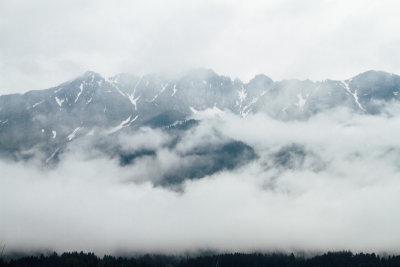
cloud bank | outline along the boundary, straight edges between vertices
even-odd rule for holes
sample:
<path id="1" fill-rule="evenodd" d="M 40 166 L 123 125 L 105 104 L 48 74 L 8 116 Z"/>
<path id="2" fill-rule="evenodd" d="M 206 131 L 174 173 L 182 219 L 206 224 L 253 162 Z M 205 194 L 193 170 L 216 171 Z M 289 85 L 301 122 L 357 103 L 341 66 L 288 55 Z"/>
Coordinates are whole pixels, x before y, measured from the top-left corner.
<path id="1" fill-rule="evenodd" d="M 108 157 L 91 149 L 90 145 L 81 143 L 72 144 L 55 169 L 43 169 L 33 160 L 23 163 L 0 162 L 0 243 L 6 245 L 8 250 L 21 250 L 48 249 L 60 252 L 74 250 L 93 251 L 97 253 L 146 252 L 178 253 L 208 249 L 223 251 L 318 251 L 351 249 L 352 251 L 399 252 L 398 241 L 400 237 L 398 208 L 400 184 L 399 176 L 400 166 L 400 119 L 391 115 L 373 116 L 354 114 L 347 110 L 339 109 L 317 115 L 306 121 L 279 122 L 261 114 L 250 115 L 245 119 L 226 112 L 217 113 L 199 112 L 193 116 L 202 122 L 184 133 L 176 147 L 171 149 L 166 146 L 171 137 L 165 130 L 143 128 L 133 135 L 119 138 L 119 143 L 132 150 L 145 148 L 156 150 L 155 155 L 139 157 L 131 165 L 121 166 L 117 159 Z M 227 140 L 239 140 L 253 147 L 259 158 L 232 170 L 224 170 L 201 179 L 185 180 L 180 191 L 161 186 L 154 186 L 162 174 L 185 163 L 185 152 L 198 145 L 215 146 Z"/>

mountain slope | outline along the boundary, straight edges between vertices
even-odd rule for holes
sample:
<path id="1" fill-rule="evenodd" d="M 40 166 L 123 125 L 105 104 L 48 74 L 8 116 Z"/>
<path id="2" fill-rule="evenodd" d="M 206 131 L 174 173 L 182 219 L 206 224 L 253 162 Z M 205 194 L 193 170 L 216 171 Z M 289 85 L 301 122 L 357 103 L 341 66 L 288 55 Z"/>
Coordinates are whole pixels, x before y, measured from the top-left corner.
<path id="1" fill-rule="evenodd" d="M 243 117 L 252 113 L 263 112 L 274 118 L 284 120 L 305 120 L 325 110 L 340 107 L 345 107 L 362 114 L 380 114 L 387 104 L 400 100 L 400 76 L 378 71 L 369 71 L 358 75 L 351 79 L 344 81 L 325 80 L 320 82 L 292 80 L 287 80 L 276 82 L 261 73 L 247 83 L 217 74 L 211 70 L 197 68 L 176 79 L 169 79 L 161 75 L 146 75 L 142 77 L 126 74 L 120 74 L 107 79 L 96 73 L 89 71 L 75 79 L 46 90 L 31 91 L 21 95 L 17 94 L 0 96 L 0 154 L 17 159 L 28 158 L 33 155 L 33 150 L 38 150 L 44 153 L 47 162 L 52 161 L 71 142 L 81 137 L 94 135 L 111 136 L 130 129 L 134 131 L 142 126 L 153 127 L 166 127 L 187 120 L 194 111 L 210 108 L 229 111 Z"/>

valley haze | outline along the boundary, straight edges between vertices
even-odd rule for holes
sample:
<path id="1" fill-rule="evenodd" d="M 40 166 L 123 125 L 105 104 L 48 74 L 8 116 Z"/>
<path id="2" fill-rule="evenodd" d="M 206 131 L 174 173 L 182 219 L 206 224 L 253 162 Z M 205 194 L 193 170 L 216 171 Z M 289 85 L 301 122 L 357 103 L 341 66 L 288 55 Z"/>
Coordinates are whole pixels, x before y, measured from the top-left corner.
<path id="1" fill-rule="evenodd" d="M 292 80 L 274 81 L 262 73 L 246 82 L 220 75 L 209 69 L 194 69 L 174 78 L 153 74 L 141 76 L 122 74 L 107 78 L 91 71 L 49 89 L 0 96 L 0 219 L 0 243 L 6 245 L 8 251 L 54 250 L 58 252 L 80 250 L 105 254 L 126 252 L 131 253 L 179 253 L 203 250 L 252 252 L 257 251 L 314 251 L 347 250 L 369 252 L 399 253 L 400 218 L 398 214 L 400 157 L 400 76 L 380 71 L 367 71 L 344 81 L 328 80 L 314 82 L 310 80 Z"/>

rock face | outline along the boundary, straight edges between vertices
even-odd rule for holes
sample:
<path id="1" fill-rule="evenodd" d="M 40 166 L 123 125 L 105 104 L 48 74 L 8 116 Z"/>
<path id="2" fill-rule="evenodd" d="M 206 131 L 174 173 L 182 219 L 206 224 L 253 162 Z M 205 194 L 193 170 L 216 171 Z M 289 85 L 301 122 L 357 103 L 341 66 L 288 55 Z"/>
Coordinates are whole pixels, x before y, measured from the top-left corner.
<path id="1" fill-rule="evenodd" d="M 400 76 L 378 71 L 368 71 L 345 81 L 326 80 L 321 82 L 290 80 L 275 82 L 265 75 L 257 75 L 247 83 L 217 74 L 211 70 L 198 69 L 189 72 L 177 79 L 171 79 L 156 75 L 148 75 L 141 77 L 125 74 L 120 74 L 107 79 L 94 72 L 87 72 L 75 79 L 46 90 L 31 91 L 24 94 L 4 95 L 0 97 L 0 155 L 18 159 L 30 158 L 32 148 L 42 151 L 47 162 L 51 161 L 73 140 L 99 132 L 106 136 L 112 136 L 128 129 L 133 131 L 141 126 L 158 127 L 168 127 L 179 124 L 175 131 L 184 131 L 196 123 L 184 121 L 195 111 L 210 108 L 226 110 L 244 117 L 252 113 L 263 112 L 276 119 L 285 120 L 305 120 L 322 111 L 338 107 L 346 107 L 358 113 L 380 114 L 390 102 L 400 101 Z M 245 151 L 249 158 L 255 157 L 244 144 L 235 143 L 232 147 Z M 214 158 L 226 152 L 222 146 L 209 152 Z M 197 178 L 196 170 L 190 170 L 190 175 Z M 129 158 L 121 161 L 129 164 Z"/>

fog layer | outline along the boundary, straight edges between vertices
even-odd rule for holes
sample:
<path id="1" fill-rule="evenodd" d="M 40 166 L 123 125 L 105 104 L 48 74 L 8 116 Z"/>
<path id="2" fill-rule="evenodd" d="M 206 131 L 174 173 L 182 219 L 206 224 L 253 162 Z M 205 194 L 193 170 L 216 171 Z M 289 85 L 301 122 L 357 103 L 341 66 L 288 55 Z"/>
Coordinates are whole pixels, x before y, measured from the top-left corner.
<path id="1" fill-rule="evenodd" d="M 194 114 L 194 119 L 202 120 L 199 124 L 185 133 L 177 146 L 173 150 L 164 145 L 171 137 L 166 131 L 144 128 L 136 133 L 119 139 L 120 144 L 133 149 L 150 148 L 156 151 L 155 155 L 141 157 L 123 168 L 117 160 L 98 153 L 87 144 L 71 145 L 69 151 L 62 155 L 60 164 L 52 170 L 42 168 L 34 159 L 24 163 L 0 162 L 0 244 L 5 244 L 8 250 L 50 249 L 58 251 L 81 250 L 99 253 L 136 252 L 156 252 L 175 253 L 205 249 L 227 251 L 282 250 L 286 251 L 303 250 L 317 251 L 350 249 L 354 251 L 399 252 L 400 220 L 398 209 L 400 186 L 400 118 L 387 115 L 377 116 L 357 115 L 341 109 L 318 115 L 301 122 L 280 122 L 259 113 L 242 118 L 226 112 L 214 113 L 207 111 Z M 163 173 L 185 163 L 185 152 L 199 144 L 213 146 L 226 140 L 241 141 L 253 147 L 258 156 L 255 160 L 234 170 L 224 170 L 201 179 L 186 180 L 179 191 L 166 187 L 155 186 Z"/>

